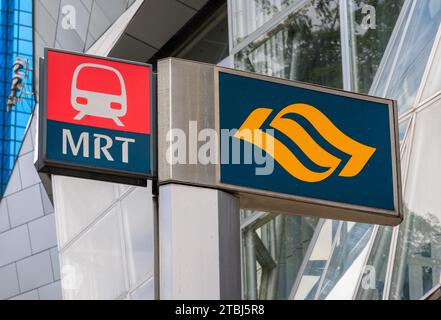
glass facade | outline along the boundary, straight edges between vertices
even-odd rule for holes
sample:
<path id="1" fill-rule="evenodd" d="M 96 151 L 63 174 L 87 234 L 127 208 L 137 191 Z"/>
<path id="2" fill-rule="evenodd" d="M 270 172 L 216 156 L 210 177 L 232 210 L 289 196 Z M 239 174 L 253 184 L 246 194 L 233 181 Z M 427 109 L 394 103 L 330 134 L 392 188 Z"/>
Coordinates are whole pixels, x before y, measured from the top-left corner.
<path id="1" fill-rule="evenodd" d="M 338 0 L 331 1 L 310 1 L 283 20 L 270 31 L 248 45 L 235 55 L 236 68 L 289 79 L 294 79 L 312 83 L 325 85 L 342 89 L 342 64 L 340 44 L 340 22 Z"/>
<path id="2" fill-rule="evenodd" d="M 318 222 L 317 218 L 306 218 L 258 212 L 242 211 L 241 215 L 242 219 L 242 248 L 244 275 L 243 293 L 245 299 L 289 299 L 295 276 L 300 269 Z"/>
<path id="3" fill-rule="evenodd" d="M 353 91 L 363 93 L 369 93 L 374 78 L 377 72 L 386 47 L 389 42 L 392 32 L 401 10 L 404 0 L 400 1 L 358 0 L 347 0 L 347 26 L 349 42 L 349 51 L 351 71 L 351 86 Z"/>
<path id="4" fill-rule="evenodd" d="M 248 36 L 271 19 L 274 16 L 286 10 L 291 5 L 297 1 L 293 0 L 259 0 L 255 1 L 243 0 L 236 0 L 234 1 L 230 1 L 230 6 L 232 14 L 232 40 L 235 46 L 240 43 Z"/>
<path id="5" fill-rule="evenodd" d="M 402 142 L 402 175 L 404 190 L 405 221 L 397 228 L 380 227 L 374 245 L 380 247 L 378 252 L 371 251 L 371 260 L 378 256 L 389 256 L 382 264 L 387 264 L 387 274 L 381 276 L 387 285 L 381 293 L 385 299 L 419 299 L 440 281 L 439 247 L 435 244 L 439 243 L 439 206 L 435 206 L 437 195 L 433 192 L 421 192 L 431 185 L 436 181 L 436 167 L 432 163 L 438 161 L 437 147 L 429 146 L 421 141 L 422 135 L 415 135 L 417 127 L 420 134 L 422 128 L 427 126 L 432 138 L 437 135 L 436 129 L 430 127 L 431 121 L 422 109 L 432 110 L 431 116 L 435 116 L 436 98 L 440 94 L 439 75 L 435 76 L 438 56 L 440 15 L 441 4 L 435 1 L 419 2 L 409 2 L 403 10 L 402 19 L 390 44 L 390 58 L 385 63 L 374 84 L 380 94 L 398 99 L 401 114 L 400 119 Z M 421 49 L 418 54 L 409 55 L 416 41 Z M 370 295 L 379 290 L 364 290 L 360 288 L 360 294 Z M 429 175 L 423 168 L 432 171 Z M 436 143 L 437 139 L 430 139 Z"/>
<path id="6" fill-rule="evenodd" d="M 21 146 L 29 119 L 33 111 L 34 106 L 33 85 L 33 74 L 31 70 L 33 68 L 33 34 L 32 30 L 33 22 L 32 16 L 33 10 L 31 0 L 0 0 L 0 139 L 1 143 L 0 156 L 0 198 L 5 190 L 17 156 Z M 25 69 L 22 70 L 24 87 L 17 95 L 19 98 L 16 105 L 8 112 L 7 103 L 11 90 L 14 62 L 17 57 L 21 57 L 25 65 Z"/>
<path id="7" fill-rule="evenodd" d="M 395 228 L 326 220 L 312 220 L 308 218 L 247 211 L 242 212 L 242 231 L 244 298 L 280 299 L 419 299 L 441 281 L 440 238 L 440 207 L 437 194 L 439 177 L 437 173 L 441 150 L 438 144 L 438 121 L 441 86 L 440 79 L 441 39 L 440 23 L 441 3 L 437 1 L 363 0 L 323 1 L 319 0 L 297 1 L 254 1 L 232 1 L 230 8 L 234 46 L 231 51 L 237 68 L 284 78 L 299 80 L 398 100 L 400 119 L 400 133 L 406 218 L 402 225 Z M 262 23 L 253 21 L 257 9 L 261 11 Z M 277 270 L 269 278 L 267 270 Z M 262 8 L 271 3 L 271 10 Z"/>

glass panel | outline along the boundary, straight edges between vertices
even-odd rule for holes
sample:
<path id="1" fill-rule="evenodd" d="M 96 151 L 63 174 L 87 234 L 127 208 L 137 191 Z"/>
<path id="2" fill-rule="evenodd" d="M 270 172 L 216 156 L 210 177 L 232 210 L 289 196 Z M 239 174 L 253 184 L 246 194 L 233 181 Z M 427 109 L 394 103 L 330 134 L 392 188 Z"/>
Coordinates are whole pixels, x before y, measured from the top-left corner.
<path id="1" fill-rule="evenodd" d="M 154 300 L 154 281 L 153 279 L 149 279 L 132 293 L 131 294 L 131 299 L 134 300 Z"/>
<path id="2" fill-rule="evenodd" d="M 407 138 L 402 142 L 401 147 L 400 154 L 401 152 L 401 161 L 400 165 L 401 169 L 401 176 L 402 182 L 404 182 L 407 176 L 408 168 L 409 164 L 410 152 L 412 144 L 412 139 L 409 137 L 412 137 L 413 129 L 413 124 L 414 120 L 411 120 L 409 126 L 407 136 L 409 138 Z M 403 183 L 403 187 L 404 189 L 404 185 Z"/>
<path id="3" fill-rule="evenodd" d="M 291 292 L 291 290 L 315 228 L 319 219 L 294 216 L 279 215 L 274 217 L 274 215 L 268 215 L 263 217 L 261 221 L 256 223 L 255 227 L 251 226 L 243 231 L 243 265 L 245 284 L 245 299 L 287 299 Z"/>
<path id="4" fill-rule="evenodd" d="M 436 51 L 434 55 L 432 64 L 425 86 L 422 97 L 421 102 L 429 98 L 435 94 L 441 92 L 441 76 L 440 78 L 441 70 L 441 40 L 437 45 Z M 441 33 L 441 29 L 440 27 L 439 33 Z"/>
<path id="5" fill-rule="evenodd" d="M 260 27 L 266 22 L 270 20 L 273 16 L 298 0 L 235 0 L 231 2 L 232 27 L 233 33 L 233 40 L 235 45 L 239 43 L 249 35 Z"/>
<path id="6" fill-rule="evenodd" d="M 422 77 L 431 51 L 441 18 L 441 2 L 438 0 L 429 0 L 427 1 L 416 1 L 415 7 L 403 44 L 401 51 L 395 54 L 399 54 L 399 56 L 396 67 L 391 78 L 391 82 L 386 94 L 387 97 L 398 100 L 399 115 L 407 111 L 414 105 L 417 92 L 420 86 Z"/>
<path id="7" fill-rule="evenodd" d="M 331 254 L 336 231 L 335 230 L 338 223 L 330 220 L 326 220 L 320 230 L 316 230 L 319 234 L 317 241 L 313 244 L 314 246 L 311 254 L 309 258 L 305 269 L 302 275 L 297 289 L 295 293 L 294 300 L 312 300 L 315 298 L 318 286 L 319 286 L 321 277 L 325 269 L 327 260 L 328 260 Z"/>
<path id="8" fill-rule="evenodd" d="M 153 246 L 154 237 L 153 232 L 153 208 L 151 188 L 137 188 L 121 201 L 125 228 L 127 248 L 127 258 L 128 262 L 131 286 L 133 286 L 149 277 L 153 276 L 153 267 L 154 263 Z"/>
<path id="9" fill-rule="evenodd" d="M 217 64 L 227 57 L 229 54 L 228 16 L 227 11 L 227 5 L 223 6 L 208 19 L 210 23 L 202 25 L 200 29 L 196 30 L 192 36 L 187 40 L 188 42 L 185 47 L 174 55 L 179 58 L 201 62 Z"/>
<path id="10" fill-rule="evenodd" d="M 387 45 L 401 10 L 404 0 L 349 0 L 349 21 L 350 43 L 353 77 L 353 87 L 356 92 L 368 93 L 375 75 L 377 71 Z"/>
<path id="11" fill-rule="evenodd" d="M 121 295 L 126 289 L 124 276 L 123 255 L 121 245 L 122 237 L 117 209 L 113 209 L 89 231 L 63 252 L 61 258 L 61 269 L 63 281 L 63 297 L 66 299 L 114 299 Z"/>
<path id="12" fill-rule="evenodd" d="M 390 227 L 379 227 L 375 241 L 371 250 L 372 254 L 369 256 L 359 288 L 358 292 L 356 296 L 356 300 L 382 300 L 384 291 L 386 275 L 389 257 L 390 247 L 393 229 Z"/>
<path id="13" fill-rule="evenodd" d="M 363 270 L 364 265 L 368 252 L 368 244 L 372 234 L 373 226 L 364 224 L 356 223 L 340 222 L 327 220 L 321 230 L 318 238 L 308 262 L 298 288 L 295 294 L 295 299 L 306 299 L 311 300 L 315 299 L 346 300 L 352 299 L 359 277 Z"/>
<path id="14" fill-rule="evenodd" d="M 399 136 L 400 142 L 401 144 L 405 141 L 403 141 L 406 136 L 409 127 L 410 121 L 411 123 L 411 118 L 409 117 L 410 118 L 400 121 L 399 126 Z"/>
<path id="15" fill-rule="evenodd" d="M 57 229 L 59 244 L 61 247 L 87 226 L 103 212 L 116 198 L 116 193 L 114 188 L 114 184 L 98 181 L 58 176 L 52 176 L 53 181 L 55 208 L 57 215 Z"/>
<path id="16" fill-rule="evenodd" d="M 395 258 L 390 299 L 420 299 L 434 284 L 441 282 L 441 204 L 439 194 L 441 187 L 441 172 L 439 164 L 441 160 L 441 146 L 438 140 L 432 138 L 441 136 L 441 128 L 439 124 L 441 120 L 441 100 L 437 100 L 430 107 L 422 111 L 416 117 L 416 122 L 413 143 L 410 156 L 409 169 L 405 193 L 405 220 L 400 227 Z"/>
<path id="17" fill-rule="evenodd" d="M 352 299 L 354 291 L 356 287 L 359 275 L 362 273 L 368 250 L 368 243 L 372 234 L 374 226 L 358 223 L 352 223 L 344 222 L 339 232 L 337 242 L 332 254 L 318 297 L 321 300 L 327 299 L 334 300 L 348 300 Z"/>
<path id="18" fill-rule="evenodd" d="M 326 1 L 322 0 L 312 0 L 298 11 L 290 16 L 273 30 L 250 45 L 236 55 L 236 68 L 283 78 L 292 79 L 339 88 L 342 88 L 342 73 L 340 39 L 339 9 L 337 0 Z"/>

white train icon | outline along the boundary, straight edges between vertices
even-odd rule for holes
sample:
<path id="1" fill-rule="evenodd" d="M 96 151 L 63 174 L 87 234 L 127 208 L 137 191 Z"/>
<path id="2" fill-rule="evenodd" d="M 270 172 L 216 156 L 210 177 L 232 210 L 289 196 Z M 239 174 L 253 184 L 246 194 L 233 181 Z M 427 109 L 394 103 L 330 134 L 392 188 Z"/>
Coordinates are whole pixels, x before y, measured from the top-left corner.
<path id="1" fill-rule="evenodd" d="M 90 63 L 79 64 L 75 70 L 73 76 L 71 90 L 71 103 L 73 108 L 79 112 L 73 119 L 80 121 L 85 116 L 91 116 L 112 119 L 119 127 L 124 127 L 124 125 L 120 119 L 120 118 L 125 116 L 127 112 L 127 98 L 125 82 L 120 72 L 113 67 Z M 78 88 L 78 79 L 87 68 L 92 68 L 110 71 L 118 78 L 121 92 L 119 95 L 97 92 Z M 117 105 L 121 108 L 113 108 L 112 105 Z"/>

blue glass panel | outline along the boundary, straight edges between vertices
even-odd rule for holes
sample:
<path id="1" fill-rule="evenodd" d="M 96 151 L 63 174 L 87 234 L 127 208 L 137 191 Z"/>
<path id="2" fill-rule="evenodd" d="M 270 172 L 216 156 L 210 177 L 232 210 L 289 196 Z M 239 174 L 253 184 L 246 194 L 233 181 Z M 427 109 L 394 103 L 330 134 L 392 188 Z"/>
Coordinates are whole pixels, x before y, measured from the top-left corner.
<path id="1" fill-rule="evenodd" d="M 28 25 L 32 25 L 32 14 L 27 12 L 21 11 L 20 10 L 19 17 L 19 23 L 21 24 Z"/>
<path id="2" fill-rule="evenodd" d="M 30 0 L 19 0 L 19 9 L 23 11 L 27 11 L 31 13 L 32 11 L 32 1 Z"/>
<path id="3" fill-rule="evenodd" d="M 21 141 L 23 140 L 26 128 L 24 127 L 16 127 L 16 139 L 17 139 Z M 18 148 L 20 143 L 16 143 L 16 147 L 18 144 Z M 18 149 L 17 147 L 16 149 Z"/>
<path id="4" fill-rule="evenodd" d="M 32 28 L 25 26 L 18 26 L 20 27 L 16 29 L 18 34 L 17 37 L 21 37 L 20 38 L 25 40 L 32 41 L 33 37 L 32 32 Z"/>
<path id="5" fill-rule="evenodd" d="M 32 42 L 25 40 L 19 40 L 19 52 L 21 52 L 25 54 L 32 54 L 33 46 L 32 47 Z"/>

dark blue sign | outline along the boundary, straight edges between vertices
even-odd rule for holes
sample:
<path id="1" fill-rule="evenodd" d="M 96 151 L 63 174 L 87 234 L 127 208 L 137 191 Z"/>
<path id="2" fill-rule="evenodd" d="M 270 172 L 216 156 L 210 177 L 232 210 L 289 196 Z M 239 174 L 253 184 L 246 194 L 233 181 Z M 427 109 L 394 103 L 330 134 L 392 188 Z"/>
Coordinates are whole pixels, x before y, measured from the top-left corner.
<path id="1" fill-rule="evenodd" d="M 47 142 L 47 160 L 62 163 L 70 163 L 73 165 L 80 165 L 92 168 L 105 169 L 137 174 L 143 173 L 147 176 L 151 170 L 151 165 L 150 154 L 146 151 L 150 150 L 150 135 L 112 130 L 71 124 L 62 122 L 47 120 L 47 133 L 50 138 Z"/>
<path id="2" fill-rule="evenodd" d="M 291 82 L 277 82 L 269 78 L 248 76 L 231 72 L 218 71 L 219 90 L 219 126 L 221 130 L 237 130 L 232 141 L 241 143 L 240 163 L 234 162 L 235 153 L 234 143 L 221 143 L 221 155 L 220 182 L 224 184 L 272 192 L 292 196 L 390 211 L 397 211 L 397 172 L 393 101 L 357 95 L 340 91 Z M 264 159 L 273 160 L 273 170 L 255 170 L 265 165 L 257 162 L 254 152 L 252 162 L 248 164 L 246 151 L 259 148 Z"/>

